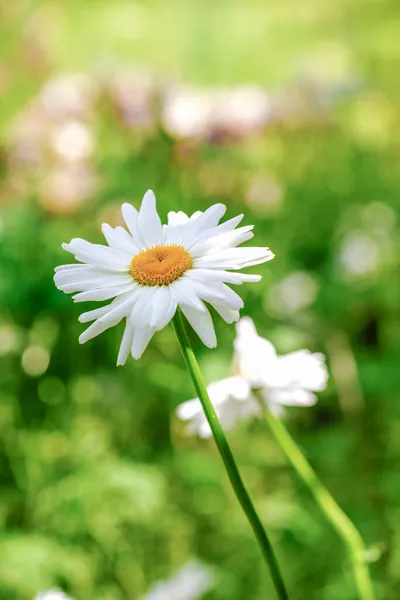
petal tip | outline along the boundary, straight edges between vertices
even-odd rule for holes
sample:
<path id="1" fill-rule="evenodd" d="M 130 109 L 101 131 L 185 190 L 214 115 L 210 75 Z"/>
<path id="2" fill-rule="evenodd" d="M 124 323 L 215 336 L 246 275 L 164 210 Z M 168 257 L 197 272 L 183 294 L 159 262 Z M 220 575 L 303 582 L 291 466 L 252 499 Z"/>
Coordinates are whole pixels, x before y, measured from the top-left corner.
<path id="1" fill-rule="evenodd" d="M 124 212 L 128 211 L 132 211 L 137 212 L 137 209 L 131 204 L 127 202 L 124 202 L 121 207 L 121 211 L 124 216 Z"/>
<path id="2" fill-rule="evenodd" d="M 156 197 L 153 191 L 154 190 L 148 189 L 150 190 L 147 190 L 143 197 L 142 204 L 145 203 L 150 203 L 155 206 L 156 201 Z"/>

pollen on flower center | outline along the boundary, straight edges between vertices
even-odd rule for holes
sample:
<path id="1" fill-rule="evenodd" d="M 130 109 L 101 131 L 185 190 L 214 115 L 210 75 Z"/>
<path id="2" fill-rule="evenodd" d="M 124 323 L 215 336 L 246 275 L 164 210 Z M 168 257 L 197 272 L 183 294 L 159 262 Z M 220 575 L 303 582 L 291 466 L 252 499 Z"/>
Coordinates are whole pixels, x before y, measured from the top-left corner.
<path id="1" fill-rule="evenodd" d="M 138 283 L 148 286 L 158 286 L 170 284 L 181 276 L 192 267 L 193 262 L 192 258 L 185 248 L 179 245 L 160 245 L 144 250 L 134 257 L 130 264 L 130 271 L 133 277 Z"/>

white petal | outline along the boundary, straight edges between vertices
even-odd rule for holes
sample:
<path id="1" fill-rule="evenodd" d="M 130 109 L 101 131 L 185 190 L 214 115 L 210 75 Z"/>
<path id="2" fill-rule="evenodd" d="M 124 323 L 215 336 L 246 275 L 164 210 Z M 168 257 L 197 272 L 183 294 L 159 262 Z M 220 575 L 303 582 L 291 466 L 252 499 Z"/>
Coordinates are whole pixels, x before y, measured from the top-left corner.
<path id="1" fill-rule="evenodd" d="M 190 221 L 193 221 L 200 217 L 203 213 L 203 211 L 196 211 L 196 212 L 192 214 L 189 218 Z"/>
<path id="2" fill-rule="evenodd" d="M 216 226 L 219 221 L 226 212 L 226 206 L 222 204 L 215 204 L 206 210 L 205 212 L 195 219 L 190 221 L 185 227 L 184 238 L 183 244 L 188 248 L 196 242 L 199 237 L 203 234 L 203 232 L 212 227 Z"/>
<path id="3" fill-rule="evenodd" d="M 144 241 L 138 228 L 138 210 L 128 203 L 124 203 L 121 208 L 121 211 L 126 224 L 132 236 L 134 243 L 142 250 L 146 248 L 146 245 Z"/>
<path id="4" fill-rule="evenodd" d="M 216 336 L 214 327 L 211 316 L 208 310 L 204 311 L 200 311 L 192 308 L 186 305 L 181 305 L 181 309 L 187 319 L 192 327 L 206 346 L 210 348 L 215 348 L 217 344 Z"/>
<path id="5" fill-rule="evenodd" d="M 88 277 L 97 277 L 103 275 L 114 275 L 119 276 L 121 273 L 117 271 L 113 271 L 109 269 L 85 264 L 73 264 L 71 265 L 64 265 L 62 270 L 57 269 L 55 273 L 54 279 L 56 283 L 69 283 L 73 281 L 79 281 L 87 279 Z"/>
<path id="6" fill-rule="evenodd" d="M 211 437 L 212 436 L 212 432 L 210 427 L 204 415 L 204 419 L 201 425 L 198 429 L 198 435 L 203 439 L 207 439 Z"/>
<path id="7" fill-rule="evenodd" d="M 189 221 L 188 215 L 182 211 L 175 212 L 171 210 L 168 214 L 168 225 L 163 227 L 163 236 L 165 244 L 174 244 L 181 245 L 184 238 L 185 226 Z"/>
<path id="8" fill-rule="evenodd" d="M 136 301 L 133 307 L 130 317 L 131 322 L 134 328 L 143 329 L 150 326 L 151 317 L 154 305 L 153 300 L 158 288 L 156 287 L 139 286 L 137 290 Z"/>
<path id="9" fill-rule="evenodd" d="M 118 355 L 117 362 L 117 367 L 125 364 L 132 347 L 133 340 L 133 336 L 134 332 L 129 319 L 127 319 Z"/>
<path id="10" fill-rule="evenodd" d="M 134 292 L 134 291 L 129 291 L 116 297 L 110 304 L 101 307 L 81 314 L 78 319 L 80 323 L 88 322 L 92 321 L 105 315 L 113 311 L 117 307 L 125 304 L 128 299 L 133 297 Z"/>
<path id="11" fill-rule="evenodd" d="M 235 273 L 236 276 L 241 282 L 246 283 L 255 283 L 259 282 L 262 278 L 262 276 L 261 275 L 253 274 Z"/>
<path id="12" fill-rule="evenodd" d="M 117 271 L 128 271 L 130 263 L 131 256 L 109 247 L 97 244 L 92 244 L 80 238 L 75 238 L 68 244 L 62 244 L 63 249 L 73 254 L 78 261 L 85 263 L 110 269 Z"/>
<path id="13" fill-rule="evenodd" d="M 168 214 L 168 226 L 174 226 L 181 225 L 188 222 L 189 218 L 187 214 L 182 211 L 174 212 L 176 211 L 170 211 Z"/>
<path id="14" fill-rule="evenodd" d="M 282 379 L 286 381 L 286 385 L 293 385 L 313 391 L 321 391 L 326 388 L 328 377 L 328 373 L 326 368 L 324 355 L 319 353 L 312 353 L 307 350 L 301 350 L 279 357 L 278 362 L 279 371 L 283 374 Z"/>
<path id="15" fill-rule="evenodd" d="M 315 405 L 318 399 L 317 396 L 310 391 L 299 388 L 278 389 L 266 388 L 263 392 L 263 396 L 267 403 L 270 402 L 280 405 L 293 406 L 310 406 Z"/>
<path id="16" fill-rule="evenodd" d="M 176 409 L 176 413 L 178 417 L 182 420 L 187 420 L 191 419 L 198 414 L 202 412 L 202 407 L 199 399 L 195 398 L 187 401 L 179 405 Z"/>
<path id="17" fill-rule="evenodd" d="M 193 257 L 198 257 L 225 248 L 235 247 L 251 239 L 254 235 L 252 231 L 253 226 L 245 226 L 237 230 L 213 236 L 207 235 L 202 236 L 201 238 L 188 249 Z"/>
<path id="18" fill-rule="evenodd" d="M 177 306 L 177 302 L 172 297 L 168 286 L 160 286 L 153 297 L 153 308 L 150 323 L 150 327 L 154 328 L 156 331 L 164 328 L 174 316 Z"/>
<path id="19" fill-rule="evenodd" d="M 139 230 L 142 238 L 148 247 L 151 247 L 163 243 L 163 232 L 160 218 L 156 209 L 156 199 L 154 193 L 149 189 L 144 196 L 142 202 L 138 217 L 137 224 Z"/>
<path id="20" fill-rule="evenodd" d="M 74 302 L 93 301 L 103 301 L 108 300 L 135 288 L 138 285 L 134 282 L 124 285 L 120 285 L 113 287 L 109 287 L 97 289 L 79 293 L 72 297 Z"/>
<path id="21" fill-rule="evenodd" d="M 102 231 L 105 238 L 109 246 L 122 251 L 129 254 L 133 256 L 141 250 L 135 243 L 131 236 L 124 228 L 119 226 L 113 229 L 109 224 L 104 223 L 102 226 Z"/>
<path id="22" fill-rule="evenodd" d="M 267 248 L 249 247 L 251 248 L 231 248 L 220 251 L 214 255 L 206 256 L 195 259 L 194 264 L 194 268 L 227 269 L 240 269 L 272 260 L 274 258 L 274 254 Z"/>
<path id="23" fill-rule="evenodd" d="M 81 264 L 77 265 L 65 265 L 67 268 L 55 272 L 54 279 L 56 285 L 60 290 L 65 285 L 91 280 L 95 280 L 101 278 L 107 278 L 108 281 L 113 281 L 116 277 L 117 281 L 121 276 L 126 278 L 126 274 L 108 269 L 93 266 L 85 264 Z M 74 266 L 79 268 L 73 268 Z"/>
<path id="24" fill-rule="evenodd" d="M 253 336 L 259 337 L 253 320 L 249 317 L 242 317 L 236 327 L 237 339 L 239 341 L 246 339 L 247 342 L 247 339 L 250 347 L 254 340 Z"/>
<path id="25" fill-rule="evenodd" d="M 175 226 L 166 226 L 164 230 L 164 243 L 169 244 L 182 245 L 184 239 L 185 227 L 184 225 L 177 225 Z"/>
<path id="26" fill-rule="evenodd" d="M 215 241 L 213 244 L 214 247 L 236 247 L 241 244 L 246 242 L 254 237 L 253 228 L 255 227 L 252 225 L 248 225 L 240 228 L 234 231 L 215 236 Z"/>
<path id="27" fill-rule="evenodd" d="M 185 273 L 184 277 L 193 280 L 199 281 L 207 285 L 214 282 L 221 283 L 226 283 L 240 285 L 244 282 L 259 282 L 262 277 L 258 275 L 237 273 L 224 270 L 195 268 Z"/>
<path id="28" fill-rule="evenodd" d="M 99 321 L 110 322 L 114 325 L 120 322 L 121 319 L 131 314 L 133 303 L 135 302 L 136 296 L 135 291 L 124 294 L 116 298 L 110 305 L 110 311 L 104 315 L 99 317 Z"/>
<path id="29" fill-rule="evenodd" d="M 196 292 L 195 285 L 190 281 L 182 277 L 171 284 L 169 287 L 172 298 L 180 305 L 183 306 L 183 305 L 191 307 L 204 312 L 207 310 L 198 296 Z"/>
<path id="30" fill-rule="evenodd" d="M 274 386 L 277 378 L 277 372 L 278 358 L 274 346 L 267 340 L 258 335 L 253 322 L 250 318 L 246 317 L 240 320 L 236 327 L 237 335 L 234 341 L 235 355 L 235 361 L 239 368 L 240 373 L 251 382 L 255 386 L 260 387 L 266 385 L 270 385 Z"/>
<path id="31" fill-rule="evenodd" d="M 209 396 L 222 425 L 226 429 L 232 428 L 237 421 L 250 418 L 259 415 L 261 411 L 259 404 L 253 395 L 248 381 L 239 376 L 235 376 L 210 383 L 207 387 Z M 179 406 L 176 410 L 177 416 L 183 420 L 190 421 L 188 430 L 193 433 L 197 433 L 202 436 L 207 434 L 206 421 L 205 416 L 200 403 L 198 399 L 193 399 Z"/>
<path id="32" fill-rule="evenodd" d="M 164 243 L 169 244 L 176 244 L 180 245 L 183 244 L 187 230 L 186 226 L 191 224 L 203 214 L 200 210 L 189 217 L 184 212 L 181 211 L 177 212 L 172 212 L 168 213 L 168 225 L 164 227 Z"/>
<path id="33" fill-rule="evenodd" d="M 242 220 L 245 214 L 241 214 L 228 220 L 218 225 L 213 229 L 210 230 L 210 235 L 217 235 L 225 233 L 234 230 Z"/>
<path id="34" fill-rule="evenodd" d="M 56 273 L 54 280 L 58 288 L 66 293 L 91 291 L 97 289 L 129 284 L 133 281 L 131 275 L 127 274 L 119 274 L 118 272 L 114 272 L 111 274 L 89 278 L 79 281 L 66 283 L 61 283 Z M 60 275 L 68 272 L 64 271 Z"/>
<path id="35" fill-rule="evenodd" d="M 106 305 L 90 311 L 81 314 L 78 318 L 79 322 L 84 323 L 96 320 L 98 318 L 109 312 L 112 303 Z"/>
<path id="36" fill-rule="evenodd" d="M 99 335 L 112 326 L 114 324 L 110 324 L 99 319 L 98 319 L 88 327 L 79 337 L 79 343 L 82 344 Z"/>
<path id="37" fill-rule="evenodd" d="M 226 323 L 230 324 L 238 321 L 240 317 L 240 314 L 238 310 L 234 310 L 224 307 L 226 306 L 221 305 L 214 301 L 213 302 L 209 301 L 209 302 L 214 308 Z"/>
<path id="38" fill-rule="evenodd" d="M 130 295 L 125 298 L 123 302 L 112 303 L 114 304 L 113 308 L 99 318 L 82 333 L 79 338 L 79 342 L 82 344 L 95 337 L 112 327 L 118 324 L 124 317 L 128 316 L 131 310 L 132 304 L 134 301 L 134 295 Z"/>
<path id="39" fill-rule="evenodd" d="M 79 337 L 79 344 L 83 344 L 93 338 L 104 332 L 104 331 L 110 327 L 110 326 L 103 322 L 98 319 L 87 328 Z"/>
<path id="40" fill-rule="evenodd" d="M 126 308 L 126 301 L 134 297 L 134 290 L 131 290 L 118 296 L 109 304 L 101 307 L 81 314 L 78 318 L 79 322 L 83 323 L 93 321 L 104 316 L 108 314 L 113 313 L 116 308 L 122 305 Z M 126 314 L 130 313 L 130 309 L 127 309 Z"/>
<path id="41" fill-rule="evenodd" d="M 195 244 L 200 243 L 206 239 L 228 232 L 233 231 L 242 220 L 245 214 L 241 214 L 221 224 L 211 228 L 206 231 L 200 236 L 197 238 L 196 242 L 192 241 L 192 246 Z"/>
<path id="42" fill-rule="evenodd" d="M 211 283 L 207 285 L 199 282 L 194 282 L 194 286 L 196 291 L 197 296 L 203 300 L 211 302 L 215 301 L 221 305 L 234 310 L 240 310 L 245 305 L 241 297 L 224 283 Z"/>
<path id="43" fill-rule="evenodd" d="M 134 335 L 131 350 L 132 357 L 135 359 L 139 359 L 142 355 L 154 333 L 154 329 L 148 327 L 145 329 L 134 329 Z"/>
<path id="44" fill-rule="evenodd" d="M 56 274 L 57 273 L 67 270 L 76 270 L 78 271 L 84 269 L 90 268 L 94 268 L 89 265 L 73 263 L 74 264 L 66 264 L 58 266 L 56 266 L 54 270 Z"/>

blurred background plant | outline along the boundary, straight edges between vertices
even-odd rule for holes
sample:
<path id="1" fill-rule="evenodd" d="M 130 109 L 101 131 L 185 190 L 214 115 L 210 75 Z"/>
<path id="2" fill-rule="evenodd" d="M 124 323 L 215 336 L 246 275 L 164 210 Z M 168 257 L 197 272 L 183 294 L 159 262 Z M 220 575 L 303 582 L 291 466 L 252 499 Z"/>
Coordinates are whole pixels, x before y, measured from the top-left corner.
<path id="1" fill-rule="evenodd" d="M 142 598 L 157 581 L 166 581 L 194 556 L 214 568 L 214 585 L 203 596 L 210 600 L 274 597 L 257 545 L 222 472 L 213 442 L 188 438 L 173 413 L 177 404 L 194 395 L 171 328 L 158 333 L 142 360 L 117 370 L 115 363 L 120 332 L 112 330 L 79 348 L 78 308 L 52 285 L 53 267 L 67 260 L 59 245 L 76 236 L 100 242 L 100 223 L 117 224 L 122 200 L 137 204 L 147 188 L 155 189 L 162 212 L 177 208 L 190 212 L 219 201 L 228 205 L 228 217 L 245 211 L 245 222 L 256 224 L 256 244 L 271 246 L 277 258 L 263 268 L 263 282 L 245 289 L 245 314 L 251 315 L 260 331 L 283 354 L 303 347 L 326 353 L 331 376 L 329 386 L 312 410 L 288 409 L 288 426 L 322 479 L 361 531 L 367 543 L 379 598 L 394 600 L 400 595 L 399 442 L 400 333 L 399 234 L 400 89 L 395 77 L 400 51 L 398 40 L 399 5 L 395 0 L 283 1 L 230 0 L 217 3 L 179 0 L 136 2 L 14 0 L 0 6 L 0 310 L 0 599 L 29 600 L 40 590 L 61 588 L 77 600 L 120 600 Z M 354 600 L 353 587 L 343 548 L 291 471 L 262 421 L 241 424 L 228 435 L 259 511 L 272 534 L 293 600 Z M 209 351 L 193 338 L 208 381 L 227 376 L 234 330 L 217 320 L 218 350 Z"/>

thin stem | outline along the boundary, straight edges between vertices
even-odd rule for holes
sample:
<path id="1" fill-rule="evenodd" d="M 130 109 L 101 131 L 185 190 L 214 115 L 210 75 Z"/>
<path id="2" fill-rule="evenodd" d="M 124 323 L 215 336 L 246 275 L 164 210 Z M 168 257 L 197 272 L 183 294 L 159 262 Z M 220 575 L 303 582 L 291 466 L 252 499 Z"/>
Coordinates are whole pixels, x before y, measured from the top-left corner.
<path id="1" fill-rule="evenodd" d="M 295 470 L 310 491 L 323 513 L 341 538 L 348 550 L 358 594 L 359 600 L 374 600 L 374 592 L 368 568 L 366 562 L 366 550 L 362 537 L 353 523 L 342 510 L 320 480 L 306 459 L 281 420 L 266 409 L 265 417 L 268 424 L 277 441 Z"/>
<path id="2" fill-rule="evenodd" d="M 265 559 L 268 565 L 279 600 L 290 600 L 288 596 L 272 545 L 257 513 L 239 472 L 236 462 L 213 406 L 210 400 L 204 380 L 188 337 L 183 316 L 178 309 L 173 321 L 174 327 L 183 356 L 212 432 L 232 486 L 258 541 Z"/>

